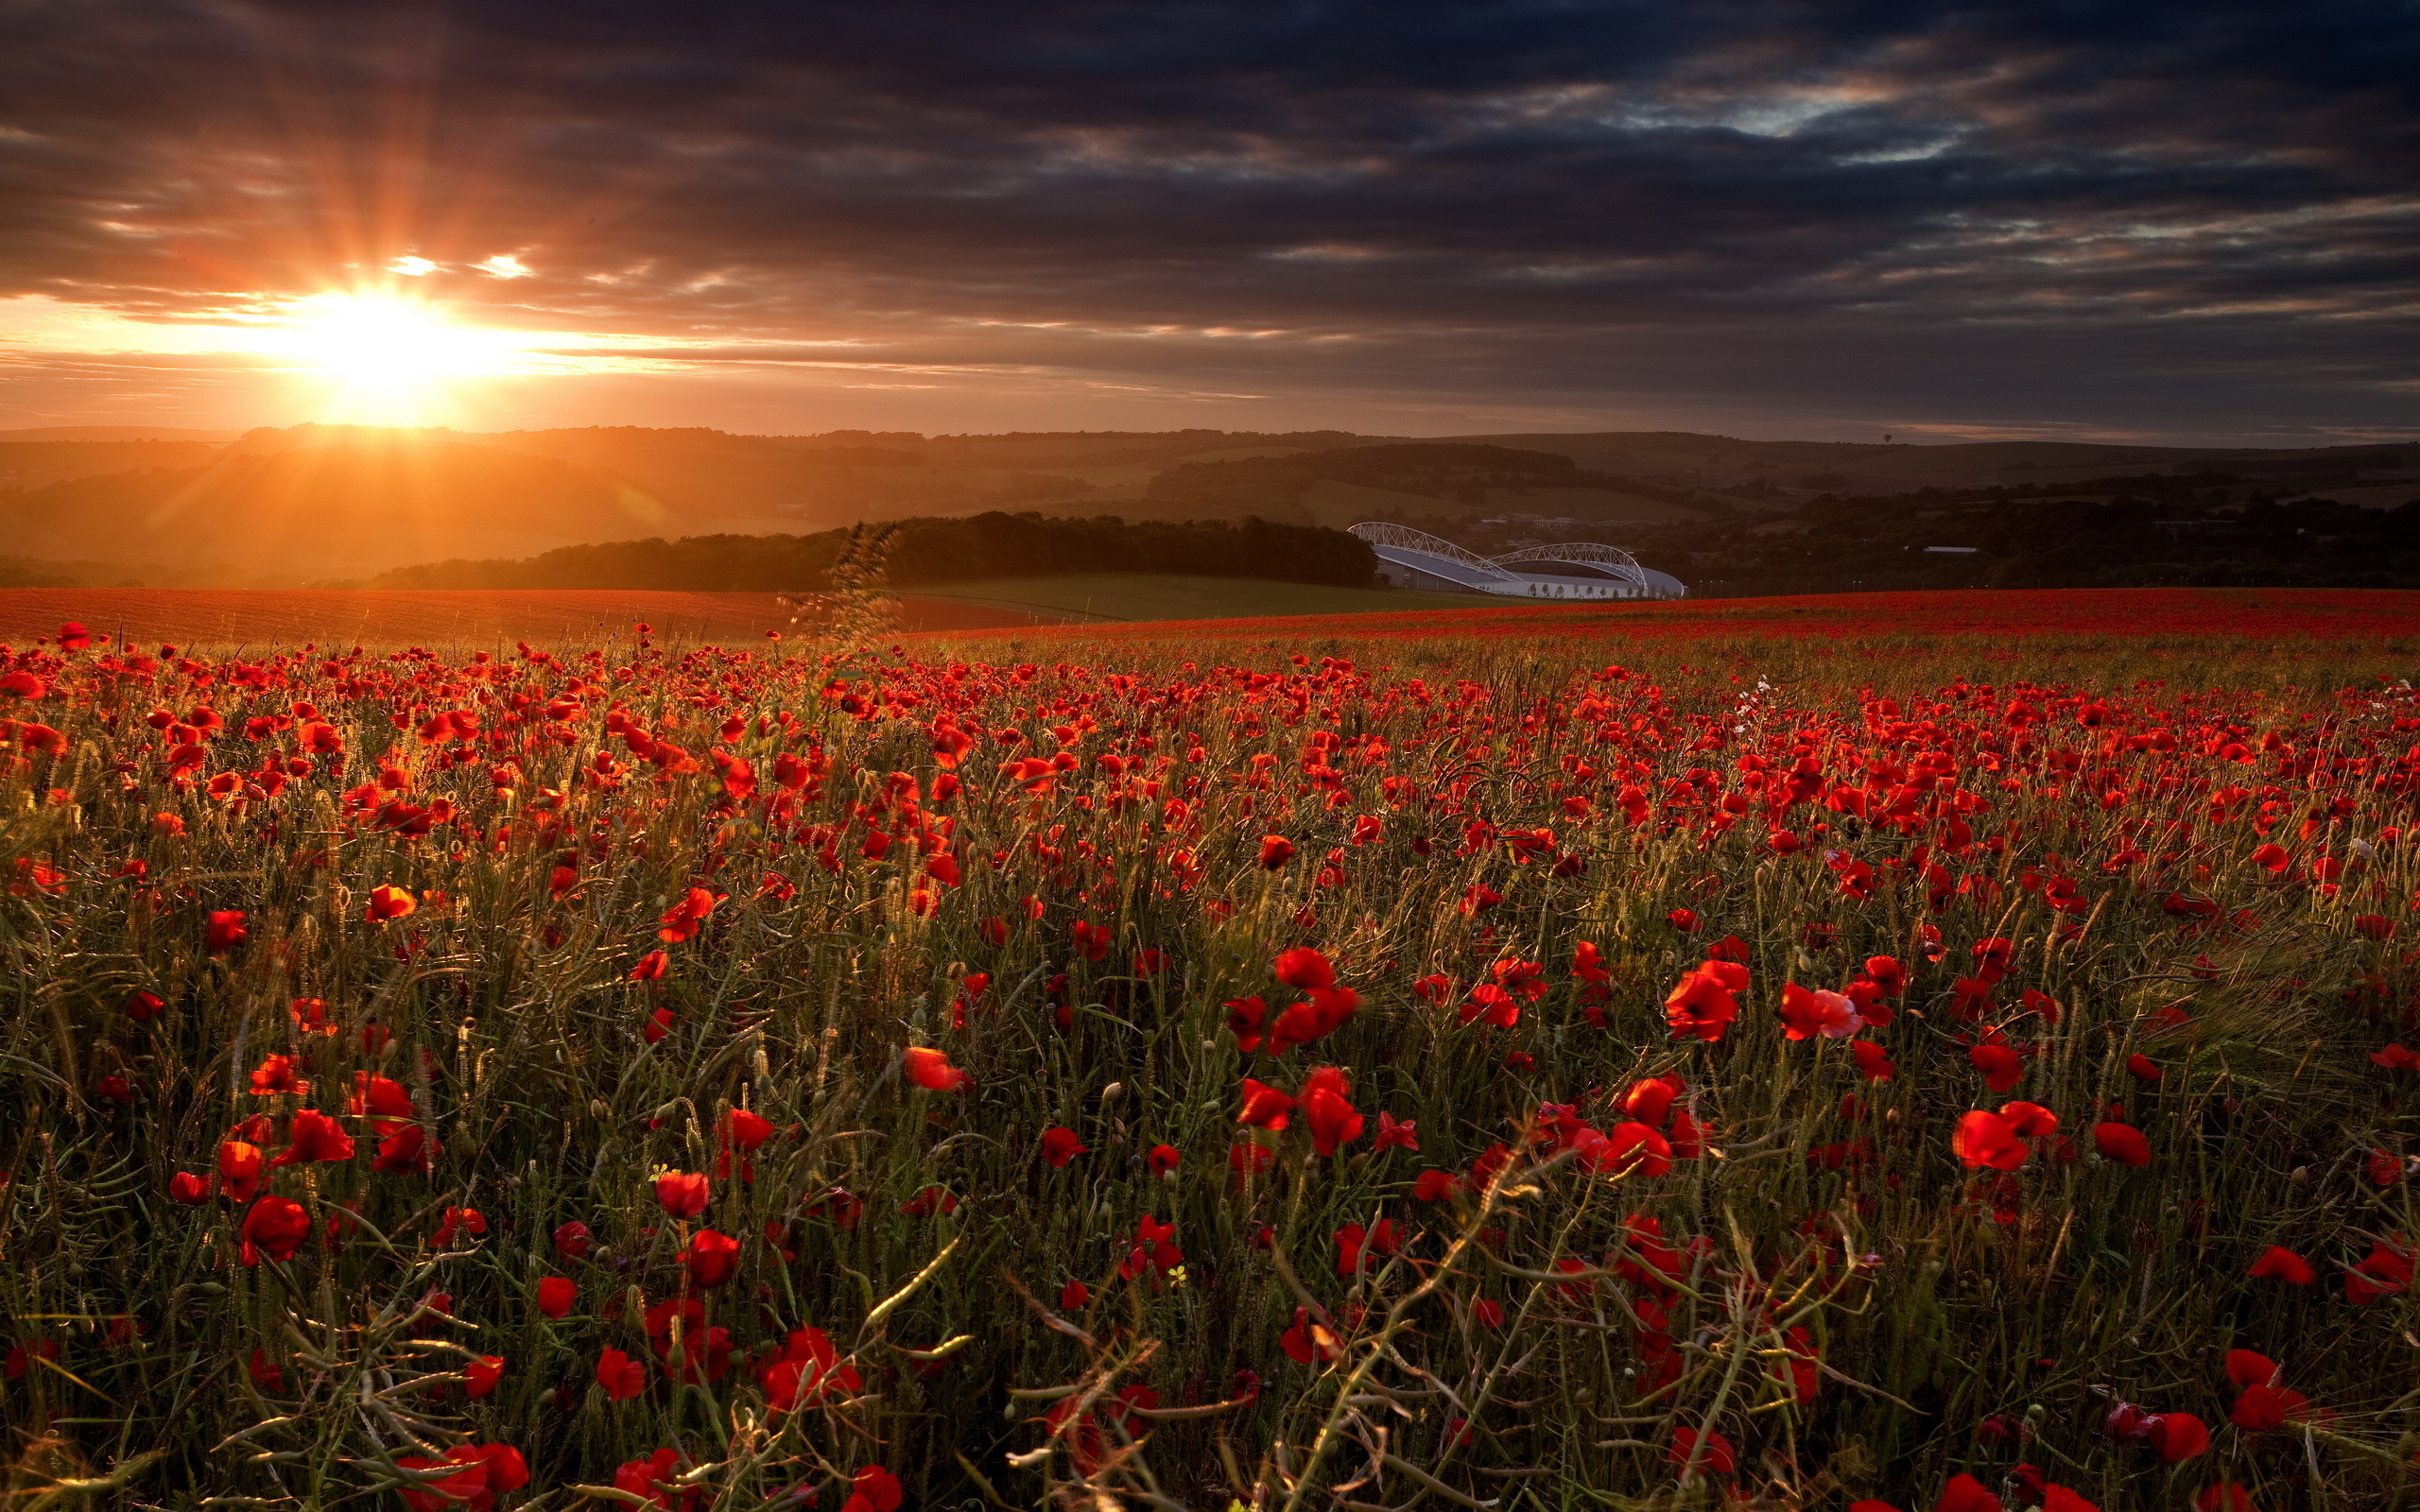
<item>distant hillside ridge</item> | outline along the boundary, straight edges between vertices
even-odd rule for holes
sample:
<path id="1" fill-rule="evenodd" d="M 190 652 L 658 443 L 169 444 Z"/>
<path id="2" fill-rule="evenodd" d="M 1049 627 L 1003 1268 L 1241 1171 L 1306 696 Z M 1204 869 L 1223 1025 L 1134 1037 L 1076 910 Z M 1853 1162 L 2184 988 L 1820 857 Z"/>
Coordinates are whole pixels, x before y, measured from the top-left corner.
<path id="1" fill-rule="evenodd" d="M 1071 519 L 993 511 L 966 519 L 924 518 L 905 520 L 888 569 L 892 588 L 914 588 L 994 578 L 1087 573 L 1134 573 L 1266 579 L 1354 588 L 1373 587 L 1376 560 L 1365 542 L 1342 531 L 1258 520 L 1128 523 L 1115 517 Z M 821 589 L 846 531 L 834 530 L 807 535 L 715 535 L 631 540 L 562 547 L 526 559 L 447 559 L 378 574 L 362 586 L 401 589 L 639 589 L 701 592 L 779 592 Z"/>

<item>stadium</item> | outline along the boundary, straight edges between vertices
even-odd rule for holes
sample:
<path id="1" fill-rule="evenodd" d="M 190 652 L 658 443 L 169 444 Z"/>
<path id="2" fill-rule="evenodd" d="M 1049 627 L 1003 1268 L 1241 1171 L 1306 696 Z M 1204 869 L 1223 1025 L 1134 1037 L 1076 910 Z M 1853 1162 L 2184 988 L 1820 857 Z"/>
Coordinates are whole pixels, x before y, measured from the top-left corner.
<path id="1" fill-rule="evenodd" d="M 1349 532 L 1368 543 L 1379 560 L 1379 576 L 1393 587 L 1553 599 L 1668 599 L 1686 597 L 1686 586 L 1671 576 L 1642 567 L 1627 550 L 1591 542 L 1568 542 L 1528 547 L 1489 559 L 1441 539 L 1403 525 L 1372 522 L 1352 525 Z"/>

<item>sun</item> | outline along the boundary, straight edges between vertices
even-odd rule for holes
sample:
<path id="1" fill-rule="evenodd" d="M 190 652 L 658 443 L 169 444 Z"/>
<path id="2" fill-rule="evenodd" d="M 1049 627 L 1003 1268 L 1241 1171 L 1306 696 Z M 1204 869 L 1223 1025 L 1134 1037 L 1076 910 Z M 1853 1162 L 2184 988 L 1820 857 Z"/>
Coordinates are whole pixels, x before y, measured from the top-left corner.
<path id="1" fill-rule="evenodd" d="M 359 423 L 423 424 L 444 407 L 454 385 L 498 371 L 513 345 L 510 334 L 455 324 L 440 305 L 384 291 L 320 294 L 294 301 L 279 346 L 326 384 L 324 420 Z"/>

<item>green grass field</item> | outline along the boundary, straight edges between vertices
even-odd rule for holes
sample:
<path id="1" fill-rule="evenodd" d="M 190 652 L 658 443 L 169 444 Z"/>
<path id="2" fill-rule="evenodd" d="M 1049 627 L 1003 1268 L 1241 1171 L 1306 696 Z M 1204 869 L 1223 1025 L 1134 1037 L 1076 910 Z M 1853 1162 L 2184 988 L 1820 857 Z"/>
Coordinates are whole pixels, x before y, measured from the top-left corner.
<path id="1" fill-rule="evenodd" d="M 1386 590 L 1363 590 L 1270 580 L 1151 575 L 1089 574 L 994 579 L 904 591 L 916 596 L 1083 614 L 1105 620 L 1131 621 L 1323 614 L 1474 607 L 1496 602 L 1483 595 Z"/>

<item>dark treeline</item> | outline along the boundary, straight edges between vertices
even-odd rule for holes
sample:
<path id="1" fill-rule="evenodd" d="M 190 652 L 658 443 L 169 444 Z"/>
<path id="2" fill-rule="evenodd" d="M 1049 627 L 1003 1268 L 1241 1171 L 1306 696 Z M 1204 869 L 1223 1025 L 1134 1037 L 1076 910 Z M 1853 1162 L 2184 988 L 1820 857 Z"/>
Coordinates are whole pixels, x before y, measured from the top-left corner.
<path id="1" fill-rule="evenodd" d="M 1739 596 L 1918 589 L 2138 587 L 2143 586 L 2420 588 L 2420 497 L 2394 508 L 2363 507 L 2326 498 L 2245 497 L 2242 477 L 2199 474 L 2100 480 L 2067 490 L 2111 489 L 2103 498 L 2041 498 L 2022 490 L 1922 490 L 1887 496 L 1822 496 L 1767 515 L 1754 531 L 1695 523 L 1596 527 L 1469 517 L 1405 520 L 1486 555 L 1544 538 L 1603 540 L 1685 581 L 1695 596 Z"/>
<path id="2" fill-rule="evenodd" d="M 1357 587 L 1372 583 L 1375 560 L 1365 542 L 1341 531 L 1248 519 L 1241 522 L 1125 522 L 1115 517 L 1046 518 L 1035 513 L 990 512 L 964 519 L 918 518 L 903 522 L 888 572 L 892 587 L 907 588 L 1033 575 L 1119 572 L 1246 577 Z M 717 592 L 778 592 L 821 589 L 846 536 L 837 530 L 809 535 L 707 535 L 666 541 L 659 538 L 567 546 L 527 559 L 449 560 L 398 569 L 372 578 L 367 587 L 423 589 L 610 588 Z"/>

